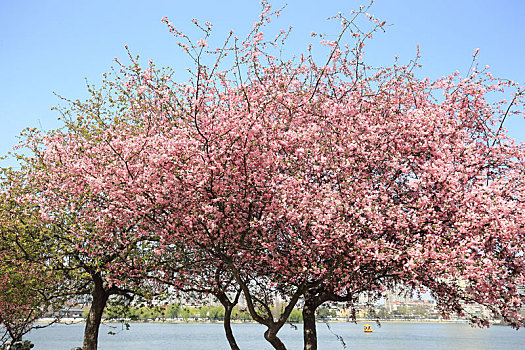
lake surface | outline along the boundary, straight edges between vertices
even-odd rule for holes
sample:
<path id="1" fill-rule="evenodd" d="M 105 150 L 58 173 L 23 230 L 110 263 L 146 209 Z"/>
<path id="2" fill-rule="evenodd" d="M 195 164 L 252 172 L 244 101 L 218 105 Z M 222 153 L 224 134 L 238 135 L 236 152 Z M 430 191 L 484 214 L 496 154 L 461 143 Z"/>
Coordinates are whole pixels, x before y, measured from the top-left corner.
<path id="1" fill-rule="evenodd" d="M 330 323 L 331 330 L 323 323 L 318 323 L 318 342 L 320 350 L 344 349 L 343 345 L 334 334 L 341 336 L 346 344 L 346 349 L 384 349 L 401 350 L 405 349 L 446 350 L 525 349 L 525 329 L 516 330 L 502 326 L 493 326 L 488 329 L 473 328 L 467 324 L 409 323 L 382 323 L 380 328 L 372 322 L 373 333 L 367 334 L 363 332 L 363 323 Z M 151 323 L 133 323 L 128 331 L 120 324 L 102 324 L 99 338 L 99 350 L 168 350 L 173 349 L 194 350 L 230 350 L 225 337 L 222 324 L 173 324 Z M 84 324 L 75 324 L 69 325 L 57 324 L 46 328 L 34 330 L 23 338 L 35 343 L 34 350 L 69 350 L 74 347 L 82 345 Z M 233 330 L 240 348 L 244 350 L 265 349 L 273 349 L 263 338 L 265 327 L 257 324 L 232 324 Z M 289 350 L 298 350 L 303 348 L 302 337 L 302 325 L 298 323 L 297 330 L 286 324 L 278 334 Z M 107 333 L 115 331 L 116 335 L 111 335 Z"/>

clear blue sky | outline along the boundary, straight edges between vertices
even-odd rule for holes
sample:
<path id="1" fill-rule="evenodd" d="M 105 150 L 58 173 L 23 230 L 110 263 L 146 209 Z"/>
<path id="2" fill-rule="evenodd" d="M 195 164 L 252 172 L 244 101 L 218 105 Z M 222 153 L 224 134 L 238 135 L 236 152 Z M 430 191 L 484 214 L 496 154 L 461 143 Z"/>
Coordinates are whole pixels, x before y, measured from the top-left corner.
<path id="1" fill-rule="evenodd" d="M 126 59 L 125 44 L 145 62 L 151 58 L 160 66 L 169 65 L 182 72 L 186 64 L 161 19 L 166 15 L 181 30 L 192 32 L 192 17 L 215 24 L 215 38 L 223 38 L 231 28 L 240 36 L 250 28 L 260 12 L 260 3 L 256 0 L 202 0 L 198 1 L 160 0 L 89 0 L 0 0 L 0 154 L 6 154 L 17 141 L 16 137 L 23 128 L 28 126 L 46 129 L 58 127 L 57 114 L 49 109 L 60 102 L 53 92 L 75 99 L 86 97 L 84 76 L 91 82 L 99 82 L 103 72 L 108 71 L 115 57 Z M 385 33 L 380 34 L 372 41 L 368 50 L 368 60 L 375 64 L 390 64 L 396 54 L 405 62 L 414 57 L 416 45 L 420 44 L 423 68 L 418 74 L 423 77 L 435 78 L 458 70 L 464 75 L 469 68 L 473 49 L 480 48 L 479 63 L 490 66 L 494 76 L 511 79 L 525 85 L 525 1 L 519 0 L 377 0 L 369 12 L 392 24 Z M 348 13 L 366 0 L 348 0 L 277 0 L 271 2 L 276 7 L 288 4 L 282 16 L 274 25 L 280 28 L 294 27 L 289 53 L 305 48 L 311 31 L 337 34 L 336 27 L 324 19 L 339 12 Z M 521 142 L 525 142 L 525 121 L 512 119 L 506 125 L 512 136 Z M 0 165 L 12 165 L 12 162 L 1 161 Z"/>

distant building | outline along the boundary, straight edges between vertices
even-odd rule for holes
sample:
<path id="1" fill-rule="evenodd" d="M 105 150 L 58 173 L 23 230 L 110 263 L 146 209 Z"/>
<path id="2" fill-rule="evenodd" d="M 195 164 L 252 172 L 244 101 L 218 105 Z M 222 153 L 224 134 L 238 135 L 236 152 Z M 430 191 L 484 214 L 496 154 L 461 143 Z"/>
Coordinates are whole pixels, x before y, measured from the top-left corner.
<path id="1" fill-rule="evenodd" d="M 56 312 L 58 317 L 63 318 L 82 318 L 84 310 L 82 309 L 61 309 Z"/>

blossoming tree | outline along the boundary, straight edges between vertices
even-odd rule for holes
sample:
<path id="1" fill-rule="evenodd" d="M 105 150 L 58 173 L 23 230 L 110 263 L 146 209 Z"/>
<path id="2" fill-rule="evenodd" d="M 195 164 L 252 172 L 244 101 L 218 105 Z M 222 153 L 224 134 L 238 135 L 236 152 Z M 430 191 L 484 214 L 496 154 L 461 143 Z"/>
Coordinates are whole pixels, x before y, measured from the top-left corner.
<path id="1" fill-rule="evenodd" d="M 108 128 L 102 119 L 84 119 L 80 117 L 67 123 L 65 130 L 56 130 L 43 135 L 33 130 L 27 132 L 24 145 L 32 151 L 32 156 L 22 156 L 22 168 L 9 184 L 8 191 L 18 188 L 24 188 L 24 194 L 13 199 L 20 207 L 32 206 L 34 219 L 40 221 L 40 236 L 31 243 L 40 246 L 46 260 L 36 262 L 48 270 L 56 271 L 61 276 L 57 286 L 61 297 L 74 299 L 78 296 L 89 296 L 91 303 L 85 326 L 83 350 L 97 349 L 99 327 L 105 306 L 111 297 L 118 295 L 132 299 L 134 295 L 149 296 L 158 291 L 144 278 L 151 269 L 148 260 L 158 239 L 150 237 L 153 233 L 145 230 L 141 222 L 147 214 L 139 210 L 131 211 L 117 204 L 101 183 L 110 179 L 110 172 L 119 172 L 119 181 L 128 181 L 132 175 L 127 172 L 125 164 L 121 167 L 112 167 L 110 163 L 120 159 L 121 155 L 118 144 L 111 139 L 115 129 L 124 130 L 130 124 L 115 122 Z M 70 112 L 75 111 L 80 115 L 86 111 L 83 103 L 72 103 Z M 118 192 L 119 182 L 111 188 Z M 90 108 L 97 104 L 91 101 Z"/>
<path id="2" fill-rule="evenodd" d="M 522 112 L 522 90 L 512 82 L 494 79 L 487 70 L 474 65 L 465 78 L 455 74 L 434 81 L 416 78 L 417 60 L 405 65 L 376 68 L 364 64 L 364 42 L 386 24 L 366 14 L 366 7 L 348 17 L 336 16 L 343 28 L 336 40 L 321 40 L 329 56 L 319 64 L 310 51 L 289 60 L 278 57 L 289 31 L 280 31 L 274 40 L 266 40 L 262 30 L 279 11 L 271 14 L 269 5 L 264 2 L 262 15 L 243 42 L 231 34 L 221 48 L 208 48 L 212 24 L 199 25 L 204 37 L 194 42 L 165 20 L 182 49 L 195 61 L 188 82 L 174 82 L 168 70 L 157 70 L 152 63 L 143 70 L 133 57 L 131 66 L 120 65 L 115 78 L 106 80 L 102 90 L 92 90 L 93 100 L 72 103 L 73 108 L 65 111 L 67 130 L 29 138 L 39 161 L 33 168 L 33 184 L 43 192 L 33 198 L 43 210 L 41 218 L 53 222 L 70 218 L 66 247 L 94 265 L 91 276 L 103 278 L 108 288 L 123 288 L 136 280 L 160 280 L 178 288 L 220 293 L 241 290 L 253 319 L 267 327 L 265 338 L 277 349 L 286 349 L 277 334 L 300 299 L 304 299 L 304 349 L 316 349 L 315 311 L 324 301 L 356 302 L 358 293 L 368 293 L 372 300 L 397 283 L 416 291 L 429 290 L 443 314 L 458 313 L 483 326 L 489 321 L 466 314 L 466 303 L 483 304 L 516 328 L 523 325 L 519 310 L 525 300 L 517 288 L 525 283 L 524 238 L 525 221 L 524 146 L 509 140 L 502 125 L 506 118 Z M 504 90 L 512 94 L 511 100 L 491 104 L 488 96 Z M 275 316 L 270 307 L 277 296 L 287 301 L 282 312 Z M 372 27 L 365 31 L 356 21 L 366 15 Z"/>
<path id="3" fill-rule="evenodd" d="M 205 40 L 192 46 L 182 45 L 190 54 L 195 53 L 196 77 L 184 91 L 193 105 L 187 109 L 182 139 L 196 143 L 190 168 L 177 163 L 175 169 L 188 169 L 177 173 L 177 191 L 191 191 L 182 197 L 191 197 L 194 203 L 185 202 L 186 212 L 171 232 L 188 232 L 213 255 L 229 264 L 246 297 L 253 318 L 269 327 L 266 338 L 277 348 L 285 347 L 275 336 L 283 323 L 257 314 L 256 306 L 251 307 L 250 280 L 270 278 L 270 289 L 288 295 L 292 306 L 297 295 L 305 296 L 305 347 L 315 349 L 315 322 L 311 322 L 315 308 L 327 300 L 354 300 L 358 292 L 369 292 L 378 298 L 387 287 L 401 282 L 415 290 L 429 289 L 444 314 L 458 313 L 481 325 L 489 321 L 465 314 L 465 305 L 472 302 L 485 305 L 517 328 L 522 322 L 518 311 L 524 301 L 517 288 L 523 282 L 523 147 L 508 139 L 502 126 L 506 118 L 521 113 L 522 91 L 515 83 L 494 79 L 486 69 L 473 68 L 465 79 L 456 74 L 433 81 L 417 79 L 413 73 L 418 63 L 376 69 L 363 64 L 363 41 L 370 37 L 355 27 L 354 18 L 338 17 L 342 24 L 341 36 L 335 41 L 323 41 L 330 49 L 327 63 L 319 66 L 308 54 L 297 61 L 281 61 L 264 51 L 276 42 L 265 42 L 260 29 L 267 18 L 264 13 L 243 45 L 232 47 L 236 59 L 233 70 L 214 73 L 216 66 L 207 67 L 199 63 Z M 489 95 L 504 90 L 511 91 L 511 102 L 489 103 Z M 355 46 L 345 48 L 341 41 L 345 33 L 357 38 Z M 383 26 L 383 22 L 370 18 L 375 25 L 371 32 Z M 170 27 L 175 36 L 188 40 L 183 34 Z M 169 139 L 182 144 L 179 133 Z"/>
<path id="4" fill-rule="evenodd" d="M 34 324 L 37 319 L 47 313 L 52 313 L 61 305 L 57 286 L 60 282 L 60 274 L 46 267 L 46 255 L 38 243 L 45 230 L 37 222 L 28 207 L 18 206 L 10 194 L 3 191 L 0 195 L 0 324 L 3 333 L 0 337 L 1 344 L 8 340 L 12 342 L 20 341 L 24 335 L 32 329 L 47 326 Z M 9 174 L 4 173 L 4 180 L 9 179 Z"/>

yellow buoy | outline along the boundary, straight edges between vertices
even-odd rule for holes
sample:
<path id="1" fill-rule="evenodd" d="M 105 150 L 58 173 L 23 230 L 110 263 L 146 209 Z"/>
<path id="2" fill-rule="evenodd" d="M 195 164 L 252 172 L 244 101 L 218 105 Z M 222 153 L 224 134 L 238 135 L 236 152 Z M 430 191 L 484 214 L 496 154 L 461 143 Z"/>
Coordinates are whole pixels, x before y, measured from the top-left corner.
<path id="1" fill-rule="evenodd" d="M 364 332 L 367 333 L 372 333 L 372 328 L 370 324 L 365 324 L 364 327 Z"/>

